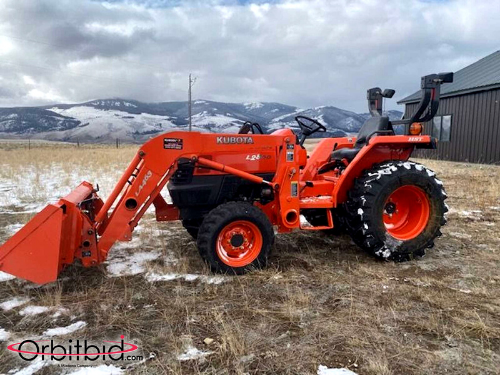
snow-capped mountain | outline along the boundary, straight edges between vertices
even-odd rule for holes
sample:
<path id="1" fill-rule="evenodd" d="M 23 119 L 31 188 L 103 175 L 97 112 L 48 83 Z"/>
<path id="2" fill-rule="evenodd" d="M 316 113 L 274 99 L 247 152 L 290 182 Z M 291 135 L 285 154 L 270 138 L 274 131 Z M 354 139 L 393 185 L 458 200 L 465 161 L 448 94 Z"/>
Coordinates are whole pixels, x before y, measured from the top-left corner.
<path id="1" fill-rule="evenodd" d="M 101 143 L 112 142 L 117 139 L 123 142 L 142 142 L 151 137 L 170 130 L 188 130 L 188 110 L 186 102 L 145 103 L 133 100 L 113 99 L 100 99 L 80 104 L 62 104 L 44 107 L 0 108 L 0 138 L 34 138 L 64 141 L 97 142 Z M 192 115 L 192 131 L 209 132 L 236 133 L 245 121 L 258 122 L 268 132 L 285 127 L 299 129 L 293 117 L 300 114 L 316 119 L 327 127 L 328 133 L 321 133 L 322 136 L 341 136 L 357 132 L 367 117 L 366 114 L 358 114 L 330 106 L 303 109 L 278 103 L 227 103 L 202 100 L 193 101 Z M 391 117 L 401 117 L 401 112 L 392 111 Z"/>
<path id="2" fill-rule="evenodd" d="M 297 122 L 295 120 L 295 116 L 300 115 L 306 116 L 316 120 L 325 125 L 328 131 L 324 133 L 317 133 L 318 137 L 323 136 L 345 136 L 346 134 L 357 133 L 361 127 L 365 120 L 363 117 L 353 112 L 344 110 L 331 106 L 322 106 L 304 110 L 297 110 L 292 113 L 274 118 L 268 125 L 269 130 L 274 130 L 285 127 L 289 127 L 293 129 L 299 129 Z"/>

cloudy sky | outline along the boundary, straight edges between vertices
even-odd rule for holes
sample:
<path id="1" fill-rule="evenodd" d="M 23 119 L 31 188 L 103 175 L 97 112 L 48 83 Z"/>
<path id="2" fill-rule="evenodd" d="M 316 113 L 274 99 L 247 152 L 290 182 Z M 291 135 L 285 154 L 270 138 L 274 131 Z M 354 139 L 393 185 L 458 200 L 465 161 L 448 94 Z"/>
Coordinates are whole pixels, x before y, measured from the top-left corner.
<path id="1" fill-rule="evenodd" d="M 118 97 L 149 101 L 185 100 L 189 72 L 199 77 L 193 90 L 196 98 L 231 102 L 274 101 L 304 107 L 331 105 L 355 111 L 365 111 L 365 89 L 375 86 L 395 88 L 397 99 L 416 91 L 421 75 L 442 71 L 455 71 L 499 49 L 500 21 L 500 0 L 275 0 L 271 1 L 231 0 L 116 0 L 107 2 L 87 0 L 0 0 L 0 106 L 43 105 L 59 102 L 79 102 L 99 98 Z M 390 108 L 398 108 L 393 99 Z"/>

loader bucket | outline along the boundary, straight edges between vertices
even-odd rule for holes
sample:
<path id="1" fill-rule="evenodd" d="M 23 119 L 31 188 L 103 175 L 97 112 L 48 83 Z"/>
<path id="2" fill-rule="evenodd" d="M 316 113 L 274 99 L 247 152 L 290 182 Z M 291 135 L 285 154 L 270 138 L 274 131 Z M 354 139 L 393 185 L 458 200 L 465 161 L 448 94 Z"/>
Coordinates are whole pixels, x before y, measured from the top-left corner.
<path id="1" fill-rule="evenodd" d="M 55 204 L 50 204 L 34 217 L 12 237 L 0 247 L 0 270 L 21 278 L 40 284 L 51 282 L 56 280 L 60 271 L 67 265 L 73 263 L 75 252 L 81 245 L 83 222 L 88 219 L 80 210 L 80 203 L 92 196 L 94 190 L 91 184 L 83 181 L 75 190 Z"/>

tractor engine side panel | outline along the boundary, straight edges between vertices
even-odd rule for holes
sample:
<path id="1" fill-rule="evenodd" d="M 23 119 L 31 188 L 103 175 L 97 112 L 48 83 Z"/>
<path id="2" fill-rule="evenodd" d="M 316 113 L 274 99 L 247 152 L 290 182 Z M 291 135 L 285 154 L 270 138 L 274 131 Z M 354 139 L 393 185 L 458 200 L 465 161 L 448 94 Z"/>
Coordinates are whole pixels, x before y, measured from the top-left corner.
<path id="1" fill-rule="evenodd" d="M 195 219 L 204 217 L 211 210 L 222 203 L 230 201 L 245 200 L 251 201 L 259 200 L 261 186 L 236 176 L 226 174 L 208 175 L 196 175 L 183 173 L 182 179 L 172 178 L 167 186 L 174 205 L 179 208 L 182 219 Z M 272 180 L 274 173 L 265 173 L 263 174 L 256 174 L 267 180 Z"/>

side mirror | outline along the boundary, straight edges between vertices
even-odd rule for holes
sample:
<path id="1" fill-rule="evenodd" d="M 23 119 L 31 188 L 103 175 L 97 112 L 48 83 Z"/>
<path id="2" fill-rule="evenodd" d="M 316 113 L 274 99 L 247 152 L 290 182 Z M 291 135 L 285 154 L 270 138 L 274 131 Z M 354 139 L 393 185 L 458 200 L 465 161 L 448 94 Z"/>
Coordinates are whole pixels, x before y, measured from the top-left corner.
<path id="1" fill-rule="evenodd" d="M 438 75 L 438 79 L 440 79 L 442 83 L 451 83 L 453 82 L 454 74 L 453 72 L 449 72 L 445 73 L 439 73 Z"/>
<path id="2" fill-rule="evenodd" d="M 386 89 L 382 92 L 382 96 L 385 98 L 392 98 L 394 96 L 395 92 L 395 90 L 391 89 Z"/>
<path id="3" fill-rule="evenodd" d="M 449 83 L 453 82 L 453 78 L 454 74 L 451 72 L 446 72 L 448 73 L 430 74 L 432 75 L 423 76 L 421 80 L 421 88 L 425 90 L 426 89 L 434 89 L 438 87 L 442 84 L 445 83 Z"/>
<path id="4" fill-rule="evenodd" d="M 382 91 L 379 87 L 375 87 L 368 90 L 367 91 L 368 106 L 371 116 L 378 117 L 382 116 L 383 104 L 383 98 L 391 98 L 395 95 L 395 90 L 391 89 L 386 89 Z"/>

